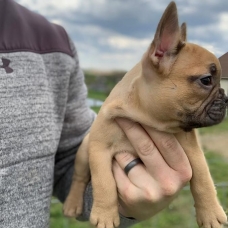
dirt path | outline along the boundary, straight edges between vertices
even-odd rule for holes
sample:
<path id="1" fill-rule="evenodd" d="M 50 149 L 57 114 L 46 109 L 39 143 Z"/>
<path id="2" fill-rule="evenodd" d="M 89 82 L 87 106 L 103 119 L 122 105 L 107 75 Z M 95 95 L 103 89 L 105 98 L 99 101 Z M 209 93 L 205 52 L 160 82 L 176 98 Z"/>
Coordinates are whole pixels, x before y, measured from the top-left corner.
<path id="1" fill-rule="evenodd" d="M 223 132 L 225 133 L 215 134 L 211 134 L 201 135 L 201 141 L 203 148 L 217 152 L 228 158 L 228 132 Z"/>

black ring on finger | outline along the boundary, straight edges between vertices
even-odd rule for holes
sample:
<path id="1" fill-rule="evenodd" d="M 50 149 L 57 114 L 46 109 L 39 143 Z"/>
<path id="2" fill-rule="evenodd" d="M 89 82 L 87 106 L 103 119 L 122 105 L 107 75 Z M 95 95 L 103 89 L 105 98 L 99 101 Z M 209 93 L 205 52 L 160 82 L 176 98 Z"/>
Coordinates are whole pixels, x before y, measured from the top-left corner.
<path id="1" fill-rule="evenodd" d="M 128 164 L 126 166 L 124 169 L 125 174 L 128 175 L 129 171 L 138 164 L 142 164 L 142 162 L 140 158 L 137 158 L 135 159 Z"/>

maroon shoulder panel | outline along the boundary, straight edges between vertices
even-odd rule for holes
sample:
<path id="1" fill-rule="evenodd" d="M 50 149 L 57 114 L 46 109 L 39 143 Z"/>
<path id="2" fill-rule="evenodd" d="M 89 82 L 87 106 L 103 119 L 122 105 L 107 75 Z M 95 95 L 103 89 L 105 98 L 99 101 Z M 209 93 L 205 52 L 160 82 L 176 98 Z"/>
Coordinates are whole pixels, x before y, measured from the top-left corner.
<path id="1" fill-rule="evenodd" d="M 0 0 L 0 53 L 16 52 L 23 51 L 28 51 L 42 54 L 46 53 L 57 52 L 61 52 L 73 56 L 71 50 L 67 35 L 65 31 L 61 26 L 50 23 L 45 18 L 40 15 L 30 11 L 12 0 Z"/>

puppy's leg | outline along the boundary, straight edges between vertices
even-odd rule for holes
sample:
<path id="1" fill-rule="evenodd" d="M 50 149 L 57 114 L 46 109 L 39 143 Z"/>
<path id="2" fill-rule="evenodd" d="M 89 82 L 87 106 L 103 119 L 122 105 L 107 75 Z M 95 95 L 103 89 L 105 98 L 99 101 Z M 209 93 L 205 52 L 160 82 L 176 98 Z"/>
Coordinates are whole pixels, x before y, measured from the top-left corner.
<path id="1" fill-rule="evenodd" d="M 90 179 L 89 161 L 88 158 L 88 145 L 89 133 L 84 139 L 77 152 L 75 160 L 74 173 L 71 186 L 70 191 L 64 204 L 63 211 L 64 211 L 64 215 L 68 217 L 75 217 L 79 216 L 82 212 L 83 206 L 83 195 L 86 187 Z"/>
<path id="2" fill-rule="evenodd" d="M 113 154 L 101 143 L 97 141 L 93 142 L 90 142 L 89 151 L 89 160 L 91 172 L 92 179 L 93 193 L 93 205 L 90 217 L 90 222 L 98 228 L 111 228 L 119 226 L 118 202 L 116 184 L 113 176 L 112 169 L 112 160 Z"/>
<path id="3" fill-rule="evenodd" d="M 191 131 L 193 132 L 176 134 L 178 140 L 181 144 L 187 155 L 190 162 L 192 168 L 193 174 L 192 178 L 190 182 L 191 190 L 195 203 L 196 214 L 197 222 L 200 227 L 209 228 L 220 228 L 222 224 L 226 223 L 227 219 L 226 215 L 219 203 L 216 195 L 216 190 L 208 168 L 206 160 L 203 153 L 197 140 L 196 131 Z"/>

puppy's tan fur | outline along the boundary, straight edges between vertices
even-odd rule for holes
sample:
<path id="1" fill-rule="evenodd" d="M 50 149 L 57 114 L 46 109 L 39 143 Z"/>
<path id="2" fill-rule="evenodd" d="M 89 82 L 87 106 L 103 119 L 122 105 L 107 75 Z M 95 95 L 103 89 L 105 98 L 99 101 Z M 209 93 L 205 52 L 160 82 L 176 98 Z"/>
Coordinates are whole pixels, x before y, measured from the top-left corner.
<path id="1" fill-rule="evenodd" d="M 119 226 L 118 204 L 116 186 L 112 171 L 112 160 L 115 154 L 121 152 L 127 152 L 136 154 L 134 149 L 119 126 L 115 122 L 115 117 L 124 117 L 139 123 L 143 126 L 174 134 L 184 149 L 189 159 L 193 171 L 193 175 L 190 184 L 195 203 L 197 221 L 199 225 L 208 228 L 219 228 L 227 219 L 225 214 L 216 197 L 216 191 L 203 153 L 199 145 L 194 128 L 216 124 L 224 118 L 227 100 L 222 89 L 220 89 L 220 80 L 221 68 L 218 60 L 212 53 L 197 45 L 186 42 L 186 25 L 179 26 L 176 6 L 174 2 L 171 2 L 164 13 L 158 25 L 153 42 L 143 56 L 142 60 L 131 70 L 130 70 L 116 86 L 106 100 L 91 128 L 90 136 L 85 138 L 77 154 L 73 181 L 70 192 L 64 206 L 64 211 L 67 216 L 76 216 L 81 214 L 83 194 L 86 185 L 89 179 L 89 167 L 91 171 L 94 201 L 90 219 L 91 223 L 100 228 L 111 228 Z M 203 77 L 206 81 L 208 76 L 212 80 L 210 85 L 204 85 Z M 88 166 L 87 150 L 89 150 L 89 166 Z"/>

